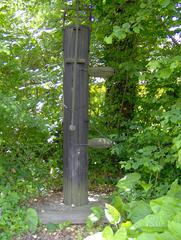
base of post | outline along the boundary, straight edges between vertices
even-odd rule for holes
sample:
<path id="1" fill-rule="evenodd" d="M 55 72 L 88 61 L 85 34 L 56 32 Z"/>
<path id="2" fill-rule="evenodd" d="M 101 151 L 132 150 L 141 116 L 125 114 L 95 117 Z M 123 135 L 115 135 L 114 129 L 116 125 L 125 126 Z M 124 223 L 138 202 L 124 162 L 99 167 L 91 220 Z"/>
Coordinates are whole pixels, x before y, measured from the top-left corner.
<path id="1" fill-rule="evenodd" d="M 85 224 L 88 216 L 91 214 L 91 208 L 95 206 L 100 206 L 98 207 L 104 208 L 106 200 L 106 199 L 105 195 L 100 195 L 90 194 L 89 197 L 89 202 L 87 205 L 76 207 L 68 206 L 63 203 L 63 198 L 58 201 L 50 198 L 43 202 L 34 204 L 33 208 L 37 210 L 40 221 L 43 224 L 47 224 L 51 223 L 55 224 L 62 223 L 66 221 L 70 221 L 73 224 Z"/>

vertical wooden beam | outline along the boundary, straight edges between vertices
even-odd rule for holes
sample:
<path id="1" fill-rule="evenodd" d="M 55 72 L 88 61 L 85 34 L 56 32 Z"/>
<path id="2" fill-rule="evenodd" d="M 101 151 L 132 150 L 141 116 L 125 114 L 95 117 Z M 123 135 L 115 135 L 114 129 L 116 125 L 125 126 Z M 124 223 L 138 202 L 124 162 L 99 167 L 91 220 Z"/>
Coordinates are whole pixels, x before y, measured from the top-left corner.
<path id="1" fill-rule="evenodd" d="M 88 57 L 90 37 L 90 32 L 89 27 L 83 26 L 78 26 L 77 59 L 75 59 L 76 26 L 67 26 L 64 31 L 64 78 L 63 82 L 64 100 L 64 118 L 63 122 L 64 142 L 63 168 L 64 174 L 63 182 L 64 200 L 64 204 L 69 205 L 80 206 L 88 203 L 88 158 L 87 153 L 88 131 Z M 74 123 L 75 129 L 71 130 L 72 110 L 74 115 Z M 72 98 L 74 95 L 74 109 L 72 109 Z M 74 83 L 74 72 L 76 75 L 76 80 Z M 76 94 L 72 94 L 74 90 Z M 76 69 L 75 66 L 75 60 L 76 62 Z"/>

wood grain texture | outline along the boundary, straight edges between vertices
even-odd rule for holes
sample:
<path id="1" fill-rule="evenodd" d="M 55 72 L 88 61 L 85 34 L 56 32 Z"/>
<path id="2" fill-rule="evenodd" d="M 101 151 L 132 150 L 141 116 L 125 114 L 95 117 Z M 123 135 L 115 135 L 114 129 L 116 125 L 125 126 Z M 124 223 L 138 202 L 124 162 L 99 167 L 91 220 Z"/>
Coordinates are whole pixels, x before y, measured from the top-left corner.
<path id="1" fill-rule="evenodd" d="M 75 26 L 67 26 L 64 31 L 64 59 L 69 59 L 64 62 L 64 84 L 63 88 L 64 94 L 64 118 L 63 122 L 64 142 L 64 153 L 63 158 L 64 182 L 63 186 L 64 194 L 64 203 L 67 205 L 72 205 L 79 206 L 87 204 L 88 200 L 88 182 L 87 178 L 88 172 L 88 164 L 87 147 L 86 145 L 88 141 L 88 70 L 88 59 L 90 36 L 90 31 L 88 27 L 84 26 L 79 26 L 78 41 L 78 50 L 76 64 L 76 71 L 75 102 L 74 119 L 75 131 L 70 131 L 71 120 L 72 102 L 73 74 L 74 59 L 75 49 L 75 40 L 76 30 Z"/>

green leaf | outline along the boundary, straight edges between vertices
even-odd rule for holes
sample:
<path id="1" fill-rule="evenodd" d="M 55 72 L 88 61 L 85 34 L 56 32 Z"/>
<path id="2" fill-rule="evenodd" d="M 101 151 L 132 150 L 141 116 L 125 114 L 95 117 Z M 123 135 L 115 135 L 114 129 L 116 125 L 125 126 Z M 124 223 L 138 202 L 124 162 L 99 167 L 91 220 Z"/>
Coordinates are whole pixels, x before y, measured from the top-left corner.
<path id="1" fill-rule="evenodd" d="M 134 28 L 133 26 L 133 31 L 138 34 L 140 33 L 140 27 L 139 26 L 135 26 Z"/>
<path id="2" fill-rule="evenodd" d="M 143 201 L 133 201 L 135 202 L 131 202 L 128 206 L 129 206 L 129 211 L 128 218 L 134 223 L 143 218 L 149 214 L 151 213 L 151 209 L 149 204 Z"/>
<path id="3" fill-rule="evenodd" d="M 118 38 L 120 40 L 122 40 L 126 38 L 126 33 L 118 26 L 114 26 L 113 28 L 113 32 L 114 36 Z"/>
<path id="4" fill-rule="evenodd" d="M 180 210 L 181 206 L 181 204 L 180 199 L 175 198 L 168 196 L 164 196 L 150 201 L 150 205 L 153 212 L 156 213 L 161 212 L 159 211 L 164 211 L 166 215 L 167 212 L 167 220 L 169 220 L 168 217 L 170 214 L 170 218 L 171 217 Z"/>
<path id="5" fill-rule="evenodd" d="M 99 220 L 103 217 L 104 213 L 103 209 L 101 207 L 95 206 L 97 207 L 92 207 L 91 210 L 94 214 Z"/>
<path id="6" fill-rule="evenodd" d="M 173 221 L 176 222 L 181 223 L 181 209 L 180 212 L 179 212 L 174 216 Z"/>
<path id="7" fill-rule="evenodd" d="M 142 233 L 135 239 L 138 240 L 156 240 L 156 234 L 152 233 Z"/>
<path id="8" fill-rule="evenodd" d="M 26 218 L 26 222 L 29 228 L 29 231 L 33 233 L 36 232 L 38 226 L 39 220 L 38 215 L 35 209 L 31 208 L 29 208 L 28 210 L 27 208 Z"/>
<path id="9" fill-rule="evenodd" d="M 92 207 L 91 209 L 92 213 L 88 216 L 88 219 L 93 223 L 94 223 L 100 220 L 103 216 L 104 212 L 102 208 L 98 207 Z"/>
<path id="10" fill-rule="evenodd" d="M 181 187 L 178 183 L 178 179 L 176 179 L 171 185 L 170 189 L 167 194 L 167 195 L 171 197 L 175 197 L 181 199 Z"/>
<path id="11" fill-rule="evenodd" d="M 133 227 L 137 229 L 141 229 L 142 231 L 149 232 L 162 231 L 167 228 L 167 224 L 168 220 L 164 214 L 160 213 L 158 214 L 152 214 L 148 215 L 144 218 L 140 220 L 133 225 Z"/>
<path id="12" fill-rule="evenodd" d="M 180 223 L 172 221 L 168 223 L 168 227 L 169 231 L 172 235 L 173 236 L 175 237 L 175 240 L 180 240 L 181 238 L 181 221 Z"/>
<path id="13" fill-rule="evenodd" d="M 126 37 L 126 33 L 122 31 L 121 32 L 119 35 L 118 39 L 120 40 L 124 40 Z"/>
<path id="14" fill-rule="evenodd" d="M 145 181 L 140 181 L 140 183 L 139 181 L 140 187 L 141 185 L 146 193 L 149 189 L 150 191 L 150 189 L 152 186 L 152 184 L 144 182 Z"/>
<path id="15" fill-rule="evenodd" d="M 176 163 L 177 167 L 177 168 L 181 168 L 181 148 L 178 152 L 178 158 Z"/>
<path id="16" fill-rule="evenodd" d="M 124 23 L 122 26 L 122 28 L 123 28 L 125 32 L 129 32 L 130 26 L 131 25 L 127 22 L 128 23 Z"/>
<path id="17" fill-rule="evenodd" d="M 118 26 L 114 26 L 113 29 L 114 37 L 115 35 L 118 39 L 119 38 L 119 34 L 120 35 L 122 31 L 120 27 Z"/>
<path id="18" fill-rule="evenodd" d="M 156 236 L 156 240 L 175 240 L 175 239 L 170 232 L 165 231 L 164 233 L 158 234 Z"/>
<path id="19" fill-rule="evenodd" d="M 60 224 L 58 224 L 59 229 L 62 230 L 63 230 L 71 225 L 73 223 L 70 221 L 66 221 Z"/>
<path id="20" fill-rule="evenodd" d="M 94 223 L 92 219 L 91 220 L 91 216 L 89 219 L 89 215 L 86 221 L 86 228 L 89 232 L 90 231 L 93 229 L 94 225 Z M 97 221 L 96 219 L 95 223 Z M 90 215 L 91 215 L 91 214 L 90 213 Z"/>
<path id="21" fill-rule="evenodd" d="M 175 61 L 171 63 L 170 68 L 170 69 L 174 71 L 179 65 L 180 65 L 178 61 Z"/>
<path id="22" fill-rule="evenodd" d="M 18 195 L 18 193 L 13 191 L 9 193 L 8 198 L 10 202 L 11 200 L 11 204 L 17 204 L 18 203 L 20 199 L 20 195 Z"/>
<path id="23" fill-rule="evenodd" d="M 111 205 L 115 207 L 122 215 L 125 214 L 126 210 L 126 206 L 123 202 L 120 196 L 114 196 L 113 200 L 112 201 Z"/>
<path id="24" fill-rule="evenodd" d="M 164 8 L 168 6 L 170 4 L 170 0 L 159 0 L 159 4 Z"/>
<path id="25" fill-rule="evenodd" d="M 103 231 L 102 234 L 103 239 L 106 240 L 112 240 L 113 238 L 113 231 L 111 227 L 110 226 L 106 226 Z"/>
<path id="26" fill-rule="evenodd" d="M 117 230 L 114 236 L 113 240 L 126 240 L 127 238 L 127 231 L 125 227 L 121 227 L 118 231 Z"/>
<path id="27" fill-rule="evenodd" d="M 165 79 L 169 78 L 172 72 L 170 68 L 164 68 L 166 69 L 161 69 L 158 73 L 158 77 L 164 79 Z"/>
<path id="28" fill-rule="evenodd" d="M 152 60 L 146 65 L 150 71 L 154 71 L 160 68 L 160 63 L 156 60 Z"/>
<path id="29" fill-rule="evenodd" d="M 121 218 L 119 211 L 114 207 L 109 204 L 105 204 L 106 207 L 105 212 L 106 217 L 111 224 L 118 224 L 120 222 Z"/>
<path id="30" fill-rule="evenodd" d="M 97 222 L 98 220 L 99 222 L 99 217 L 98 217 L 93 213 L 92 213 L 88 216 L 88 220 L 89 220 L 93 223 Z"/>
<path id="31" fill-rule="evenodd" d="M 141 3 L 140 6 L 140 8 L 144 8 L 142 9 L 146 8 L 146 4 L 145 3 Z"/>
<path id="32" fill-rule="evenodd" d="M 181 135 L 180 133 L 177 137 L 173 138 L 174 147 L 178 150 L 181 148 Z"/>
<path id="33" fill-rule="evenodd" d="M 104 41 L 108 44 L 112 44 L 113 36 L 111 35 L 109 36 L 107 38 L 107 35 L 104 39 Z"/>
<path id="34" fill-rule="evenodd" d="M 10 51 L 8 49 L 4 48 L 0 48 L 0 54 L 3 53 L 7 55 L 10 55 Z"/>
<path id="35" fill-rule="evenodd" d="M 138 182 L 141 177 L 142 176 L 138 173 L 130 173 L 132 174 L 127 174 L 124 178 L 120 179 L 117 185 L 117 186 L 121 192 L 125 191 L 127 192 L 131 190 Z"/>
<path id="36" fill-rule="evenodd" d="M 46 226 L 48 231 L 50 232 L 54 232 L 59 229 L 61 229 L 59 225 L 59 224 L 48 223 Z"/>

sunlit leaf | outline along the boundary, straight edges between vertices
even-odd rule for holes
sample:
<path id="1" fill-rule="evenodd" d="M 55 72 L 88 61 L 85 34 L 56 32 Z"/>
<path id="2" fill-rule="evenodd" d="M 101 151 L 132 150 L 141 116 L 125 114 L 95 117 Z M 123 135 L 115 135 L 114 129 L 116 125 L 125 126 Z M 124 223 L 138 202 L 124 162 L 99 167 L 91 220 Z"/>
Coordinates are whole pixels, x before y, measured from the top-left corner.
<path id="1" fill-rule="evenodd" d="M 121 227 L 121 228 L 117 230 L 114 236 L 113 240 L 127 240 L 127 231 L 125 227 Z"/>
<path id="2" fill-rule="evenodd" d="M 164 215 L 160 214 L 152 214 L 148 215 L 144 218 L 140 220 L 133 225 L 135 229 L 140 229 L 146 232 L 154 232 L 158 231 L 158 232 L 162 231 L 167 228 L 168 219 Z"/>
<path id="3" fill-rule="evenodd" d="M 108 44 L 112 44 L 112 39 L 113 41 L 112 35 L 108 36 L 107 38 L 107 35 L 104 39 L 104 41 Z"/>
<path id="4" fill-rule="evenodd" d="M 180 240 L 181 238 L 181 221 L 180 223 L 172 221 L 171 220 L 168 224 L 168 228 L 173 237 L 177 240 Z"/>
<path id="5" fill-rule="evenodd" d="M 175 239 L 171 233 L 167 231 L 163 232 L 165 233 L 157 234 L 156 236 L 156 240 L 175 240 Z"/>
<path id="6" fill-rule="evenodd" d="M 151 233 L 141 233 L 137 238 L 137 240 L 157 240 L 156 235 L 157 237 L 157 234 Z"/>
<path id="7" fill-rule="evenodd" d="M 111 227 L 110 226 L 106 226 L 103 231 L 102 234 L 103 240 L 113 240 L 113 231 Z"/>
<path id="8" fill-rule="evenodd" d="M 111 224 L 118 224 L 120 222 L 121 218 L 120 214 L 117 209 L 109 204 L 104 205 L 106 206 L 105 213 L 106 217 Z"/>
<path id="9" fill-rule="evenodd" d="M 126 205 L 125 204 L 121 198 L 122 197 L 116 196 L 115 195 L 111 204 L 113 206 L 121 213 L 119 214 L 125 214 L 125 213 L 127 209 L 126 210 Z"/>
<path id="10" fill-rule="evenodd" d="M 138 182 L 141 177 L 139 173 L 130 173 L 132 174 L 127 174 L 124 178 L 120 179 L 117 185 L 117 187 L 118 187 L 120 191 L 130 191 L 137 183 L 138 185 Z"/>

